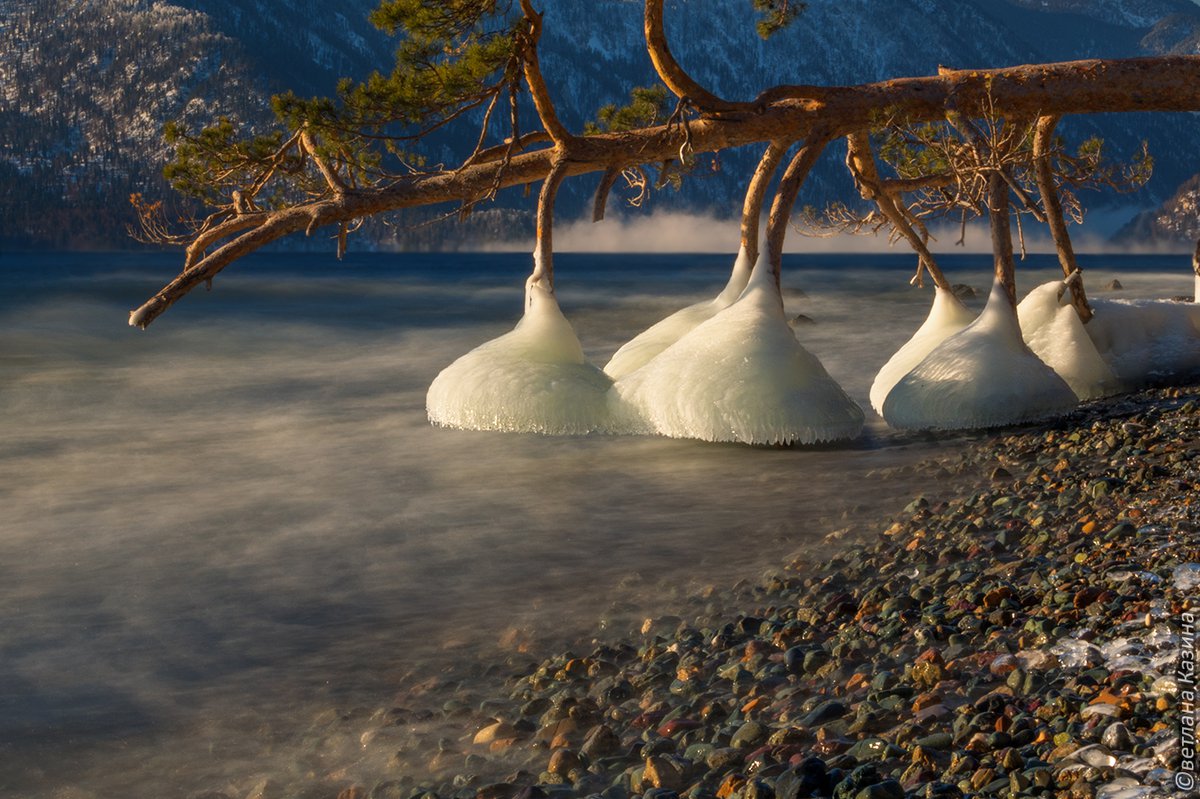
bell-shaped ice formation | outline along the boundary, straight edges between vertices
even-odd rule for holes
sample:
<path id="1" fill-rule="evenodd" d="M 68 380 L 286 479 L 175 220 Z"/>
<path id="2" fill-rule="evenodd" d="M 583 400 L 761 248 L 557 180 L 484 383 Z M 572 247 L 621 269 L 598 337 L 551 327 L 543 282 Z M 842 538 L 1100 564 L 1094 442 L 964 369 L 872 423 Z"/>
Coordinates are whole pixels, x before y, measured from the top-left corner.
<path id="1" fill-rule="evenodd" d="M 1081 400 L 1093 399 L 1118 393 L 1121 389 L 1121 383 L 1098 352 L 1078 314 L 1067 299 L 1067 284 L 1063 281 L 1055 281 L 1035 288 L 1020 303 L 1017 310 L 1023 339 L 1036 355 L 1062 377 Z"/>
<path id="2" fill-rule="evenodd" d="M 869 394 L 872 407 L 881 414 L 885 399 L 896 383 L 913 369 L 936 347 L 948 337 L 960 331 L 973 321 L 974 315 L 951 291 L 936 287 L 934 300 L 926 320 L 916 332 L 889 360 L 876 375 Z"/>
<path id="3" fill-rule="evenodd" d="M 1097 300 L 1092 303 L 1095 315 L 1085 328 L 1096 348 L 1118 378 L 1134 387 L 1145 384 L 1200 375 L 1200 304 L 1158 300 Z"/>
<path id="4" fill-rule="evenodd" d="M 581 434 L 608 429 L 607 394 L 612 382 L 601 370 L 587 362 L 573 328 L 562 313 L 552 292 L 531 277 L 526 286 L 525 315 L 512 331 L 483 344 L 456 360 L 436 377 L 427 392 L 427 415 L 434 424 L 466 429 L 555 434 Z"/>
<path id="5" fill-rule="evenodd" d="M 1015 313 L 1002 286 L 996 283 L 982 314 L 971 324 L 938 345 L 910 372 L 897 382 L 883 403 L 882 416 L 893 427 L 916 429 L 958 429 L 983 428 L 1030 421 L 1066 412 L 1078 402 L 1067 384 L 1025 345 Z"/>
<path id="6" fill-rule="evenodd" d="M 744 292 L 734 303 L 692 329 L 641 368 L 616 381 L 613 392 L 615 403 L 639 419 L 645 432 L 655 432 L 672 437 L 753 444 L 811 443 L 854 438 L 862 430 L 863 412 L 828 374 L 818 360 L 800 345 L 786 321 L 778 289 L 764 257 L 759 260 Z"/>
<path id="7" fill-rule="evenodd" d="M 694 304 L 682 309 L 663 319 L 638 335 L 618 349 L 603 369 L 612 379 L 617 379 L 640 368 L 688 332 L 734 302 L 746 287 L 752 267 L 744 247 L 739 250 L 730 278 L 724 289 L 715 299 Z"/>

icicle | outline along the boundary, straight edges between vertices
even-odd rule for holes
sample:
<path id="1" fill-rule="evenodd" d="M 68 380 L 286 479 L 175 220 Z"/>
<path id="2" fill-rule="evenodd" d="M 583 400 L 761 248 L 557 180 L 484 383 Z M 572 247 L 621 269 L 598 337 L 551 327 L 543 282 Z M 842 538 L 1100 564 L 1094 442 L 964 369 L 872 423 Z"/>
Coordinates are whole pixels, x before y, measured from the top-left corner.
<path id="1" fill-rule="evenodd" d="M 936 287 L 934 300 L 926 320 L 911 338 L 889 360 L 878 372 L 870 390 L 870 401 L 873 408 L 881 414 L 885 398 L 899 380 L 907 374 L 946 338 L 963 329 L 974 319 L 974 314 L 950 291 Z"/>
<path id="2" fill-rule="evenodd" d="M 926 429 L 958 429 L 981 428 L 1025 422 L 1065 413 L 1078 401 L 1067 384 L 1024 344 L 1016 315 L 1002 284 L 996 281 L 984 311 L 970 326 L 947 338 L 896 384 L 883 402 L 882 414 L 888 423 L 899 428 Z"/>
<path id="3" fill-rule="evenodd" d="M 1119 392 L 1122 388 L 1121 383 L 1101 357 L 1069 299 L 1068 287 L 1079 273 L 1074 271 L 1071 278 L 1061 281 L 1054 281 L 1035 288 L 1022 300 L 1017 310 L 1022 334 L 1026 342 L 1036 355 L 1064 379 L 1079 398 L 1085 400 L 1108 396 Z"/>
<path id="4" fill-rule="evenodd" d="M 786 320 L 779 292 L 764 253 L 755 267 L 745 291 L 734 303 L 692 329 L 641 368 L 620 378 L 613 388 L 614 414 L 632 415 L 630 426 L 642 425 L 644 430 L 673 437 L 760 444 L 810 443 L 853 438 L 862 430 L 863 412 L 829 376 L 817 358 L 800 346 Z"/>
<path id="5" fill-rule="evenodd" d="M 753 266 L 743 246 L 739 251 L 727 285 L 716 298 L 691 305 L 665 318 L 641 333 L 617 350 L 603 370 L 611 377 L 617 379 L 640 368 L 661 352 L 698 325 L 733 303 L 745 288 Z"/>

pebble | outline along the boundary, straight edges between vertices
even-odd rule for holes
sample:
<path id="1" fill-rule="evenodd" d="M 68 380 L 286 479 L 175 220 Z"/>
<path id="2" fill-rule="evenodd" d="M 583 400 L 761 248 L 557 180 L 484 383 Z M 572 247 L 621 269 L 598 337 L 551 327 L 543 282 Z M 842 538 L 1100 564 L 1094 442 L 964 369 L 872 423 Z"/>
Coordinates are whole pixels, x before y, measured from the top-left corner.
<path id="1" fill-rule="evenodd" d="M 820 563 L 797 562 L 761 580 L 710 590 L 619 638 L 609 629 L 602 640 L 531 663 L 513 661 L 505 696 L 470 697 L 457 686 L 428 690 L 429 702 L 368 722 L 335 714 L 313 727 L 314 742 L 334 725 L 354 725 L 358 749 L 393 746 L 392 771 L 378 774 L 369 793 L 346 779 L 334 786 L 312 777 L 297 783 L 271 782 L 281 796 L 306 796 L 306 789 L 362 792 L 353 799 L 773 799 L 958 799 L 968 794 L 1014 797 L 1057 795 L 1069 799 L 1148 799 L 1167 790 L 1180 761 L 1178 683 L 1172 673 L 1179 637 L 1168 624 L 1200 584 L 1200 503 L 1191 500 L 1200 483 L 1200 392 L 1183 387 L 1093 403 L 1044 428 L 1021 428 L 982 439 L 928 469 L 973 475 L 970 490 L 939 495 L 939 481 L 878 529 Z M 457 728 L 433 756 L 427 728 Z M 250 797 L 260 779 L 248 782 L 238 796 Z"/>

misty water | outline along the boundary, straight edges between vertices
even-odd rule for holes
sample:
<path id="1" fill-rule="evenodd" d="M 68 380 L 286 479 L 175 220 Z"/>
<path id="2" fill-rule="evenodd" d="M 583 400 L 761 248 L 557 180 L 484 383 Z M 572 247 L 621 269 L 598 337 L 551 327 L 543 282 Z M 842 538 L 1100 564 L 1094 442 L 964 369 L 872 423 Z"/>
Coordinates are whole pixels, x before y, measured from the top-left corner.
<path id="1" fill-rule="evenodd" d="M 835 546 L 823 537 L 836 529 L 870 532 L 917 493 L 940 490 L 911 465 L 957 452 L 975 436 L 901 435 L 886 429 L 872 411 L 862 439 L 836 447 L 769 449 L 642 437 L 559 438 L 437 429 L 424 419 L 424 392 L 435 375 L 461 353 L 511 328 L 520 313 L 528 255 L 456 255 L 258 256 L 235 266 L 208 292 L 197 290 L 144 333 L 126 327 L 126 313 L 175 274 L 174 256 L 4 254 L 0 259 L 0 794 L 18 796 L 182 796 L 244 784 L 257 774 L 300 774 L 298 731 L 329 708 L 384 707 L 412 682 L 491 656 L 508 640 L 532 641 L 529 654 L 598 634 L 621 635 L 641 617 L 669 613 L 700 588 L 754 578 L 800 549 L 818 557 Z M 922 321 L 931 294 L 906 285 L 913 259 L 891 255 L 789 256 L 785 279 L 788 312 L 811 318 L 796 333 L 863 408 L 874 372 Z M 559 255 L 559 299 L 592 360 L 601 365 L 624 340 L 678 307 L 714 295 L 723 285 L 732 256 Z M 1089 259 L 1091 293 L 1118 276 L 1128 298 L 1190 293 L 1186 256 L 1104 256 Z M 958 255 L 943 264 L 954 280 L 987 289 L 990 258 Z M 1019 271 L 1022 292 L 1057 273 L 1052 259 L 1034 256 Z"/>

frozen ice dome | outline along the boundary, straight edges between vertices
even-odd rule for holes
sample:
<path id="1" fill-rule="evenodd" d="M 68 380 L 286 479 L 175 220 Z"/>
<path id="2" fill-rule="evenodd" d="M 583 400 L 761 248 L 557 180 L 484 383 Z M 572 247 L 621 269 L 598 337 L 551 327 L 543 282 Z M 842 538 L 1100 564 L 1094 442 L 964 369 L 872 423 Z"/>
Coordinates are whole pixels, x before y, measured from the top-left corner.
<path id="1" fill-rule="evenodd" d="M 993 287 L 987 305 L 978 319 L 934 348 L 914 369 L 897 382 L 883 403 L 882 416 L 893 427 L 916 429 L 959 429 L 984 428 L 1035 420 L 1067 412 L 1077 404 L 1077 398 L 1066 383 L 1025 345 L 1016 315 L 1002 286 L 997 282 Z"/>
<path id="2" fill-rule="evenodd" d="M 921 362 L 934 348 L 951 335 L 960 331 L 973 321 L 974 315 L 951 291 L 935 287 L 935 296 L 929 313 L 925 321 L 912 337 L 900 348 L 878 372 L 871 387 L 869 396 L 872 407 L 881 414 L 885 399 L 896 383 Z"/>
<path id="3" fill-rule="evenodd" d="M 552 291 L 530 279 L 526 285 L 525 315 L 512 331 L 477 347 L 444 369 L 431 384 L 426 399 L 428 418 L 435 424 L 466 429 L 553 434 L 580 434 L 608 430 L 607 395 L 612 381 L 598 368 L 587 362 L 573 328 L 562 314 Z"/>
<path id="4" fill-rule="evenodd" d="M 1077 312 L 1069 302 L 1066 282 L 1054 281 L 1033 289 L 1019 304 L 1017 311 L 1024 340 L 1037 356 L 1062 377 L 1081 400 L 1093 399 L 1118 393 L 1123 386 L 1098 352 Z"/>
<path id="5" fill-rule="evenodd" d="M 700 324 L 639 369 L 620 378 L 613 387 L 614 402 L 647 431 L 672 437 L 753 444 L 811 443 L 853 438 L 862 430 L 863 412 L 827 373 L 819 360 L 800 345 L 786 321 L 779 292 L 765 258 L 760 257 L 746 288 L 736 302 Z"/>
<path id="6" fill-rule="evenodd" d="M 1097 300 L 1092 303 L 1095 315 L 1085 328 L 1096 348 L 1118 378 L 1134 386 L 1156 381 L 1185 378 L 1200 374 L 1200 305 L 1163 300 Z"/>
<path id="7" fill-rule="evenodd" d="M 682 309 L 663 319 L 638 335 L 616 351 L 603 370 L 615 380 L 641 367 L 688 332 L 734 302 L 744 290 L 753 266 L 743 246 L 739 251 L 730 277 L 724 289 L 715 299 L 694 304 Z"/>

